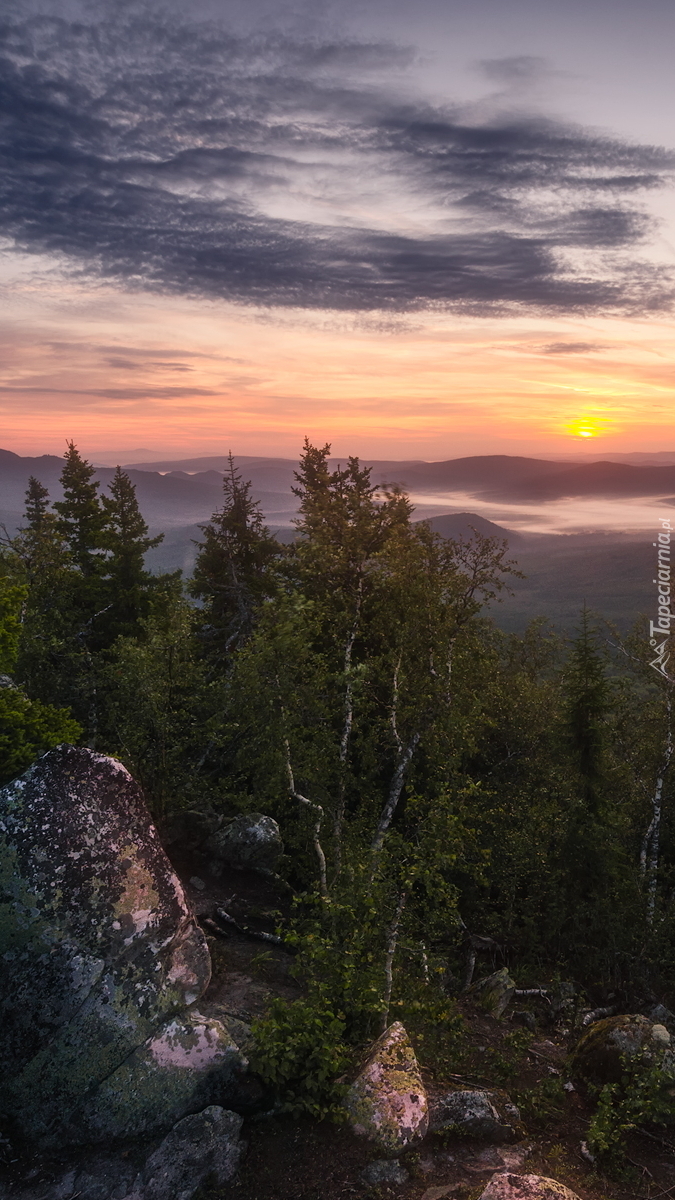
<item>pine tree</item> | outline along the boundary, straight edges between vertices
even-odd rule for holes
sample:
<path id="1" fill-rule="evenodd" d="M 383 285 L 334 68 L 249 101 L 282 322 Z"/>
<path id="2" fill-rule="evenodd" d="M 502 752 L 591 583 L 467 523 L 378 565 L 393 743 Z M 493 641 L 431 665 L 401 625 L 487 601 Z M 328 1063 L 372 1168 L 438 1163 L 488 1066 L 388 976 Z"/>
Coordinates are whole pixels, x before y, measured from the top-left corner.
<path id="1" fill-rule="evenodd" d="M 111 495 L 101 497 L 101 503 L 107 519 L 105 544 L 110 556 L 107 563 L 106 593 L 110 608 L 105 619 L 106 639 L 108 643 L 120 634 L 131 636 L 138 634 L 140 619 L 148 615 L 150 603 L 150 594 L 162 577 L 152 576 L 144 567 L 144 555 L 163 541 L 164 535 L 160 534 L 152 538 L 148 536 L 148 527 L 139 509 L 135 488 L 129 476 L 118 466 L 109 488 Z"/>
<path id="2" fill-rule="evenodd" d="M 258 503 L 251 498 L 251 481 L 243 481 L 230 452 L 228 467 L 223 480 L 224 505 L 213 514 L 210 523 L 200 527 L 205 539 L 200 543 L 190 590 L 192 595 L 204 601 L 204 632 L 208 655 L 217 661 L 222 661 L 246 641 L 253 628 L 259 606 L 275 592 L 277 584 L 275 565 L 283 554 L 283 546 L 268 532 Z"/>
<path id="3" fill-rule="evenodd" d="M 49 510 L 49 491 L 35 476 L 30 476 L 26 496 L 25 516 L 31 529 L 37 531 L 43 526 L 47 518 Z"/>
<path id="4" fill-rule="evenodd" d="M 55 503 L 54 507 L 60 516 L 60 526 L 73 561 L 86 580 L 100 575 L 104 571 L 107 517 L 98 495 L 99 483 L 93 480 L 94 467 L 81 457 L 74 443 L 70 440 L 64 459 L 64 465 L 60 480 L 64 493 L 64 500 Z"/>

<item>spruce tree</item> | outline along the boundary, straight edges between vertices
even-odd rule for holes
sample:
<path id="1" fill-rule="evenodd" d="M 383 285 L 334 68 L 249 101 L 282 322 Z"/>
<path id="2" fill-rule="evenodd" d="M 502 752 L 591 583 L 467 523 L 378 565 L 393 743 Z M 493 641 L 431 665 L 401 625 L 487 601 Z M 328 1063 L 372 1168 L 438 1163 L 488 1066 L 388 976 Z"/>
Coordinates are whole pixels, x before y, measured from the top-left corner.
<path id="1" fill-rule="evenodd" d="M 164 534 L 148 537 L 148 527 L 139 509 L 135 488 L 129 476 L 118 466 L 109 488 L 111 495 L 101 497 L 102 506 L 107 519 L 105 544 L 110 556 L 107 563 L 106 594 L 110 608 L 105 619 L 106 641 L 110 642 L 120 634 L 131 636 L 139 633 L 138 620 L 148 615 L 151 591 L 161 577 L 152 576 L 144 567 L 144 555 L 163 541 Z"/>
<path id="2" fill-rule="evenodd" d="M 55 503 L 54 507 L 59 514 L 62 533 L 71 553 L 73 562 L 79 569 L 85 579 L 90 579 L 101 574 L 104 568 L 106 539 L 107 516 L 98 496 L 99 482 L 93 480 L 94 467 L 81 457 L 74 443 L 70 440 L 64 459 L 64 465 L 60 480 L 64 493 L 64 500 Z"/>
<path id="3" fill-rule="evenodd" d="M 224 505 L 214 513 L 209 523 L 200 527 L 205 539 L 200 543 L 190 590 L 192 595 L 204 601 L 204 640 L 209 657 L 220 662 L 245 642 L 253 628 L 259 606 L 275 592 L 277 584 L 275 565 L 283 554 L 283 546 L 268 532 L 258 503 L 251 498 L 251 481 L 243 481 L 230 452 L 228 466 L 223 479 Z"/>

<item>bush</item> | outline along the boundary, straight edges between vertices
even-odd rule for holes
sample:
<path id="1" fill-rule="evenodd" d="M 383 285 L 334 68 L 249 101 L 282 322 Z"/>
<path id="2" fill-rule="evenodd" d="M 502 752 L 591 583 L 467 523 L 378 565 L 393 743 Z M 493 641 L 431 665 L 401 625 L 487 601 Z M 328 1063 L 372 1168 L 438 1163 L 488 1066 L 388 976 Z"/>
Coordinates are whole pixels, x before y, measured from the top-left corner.
<path id="1" fill-rule="evenodd" d="M 296 1116 L 303 1113 L 319 1118 L 335 1112 L 345 1089 L 336 1080 L 348 1064 L 348 1053 L 344 1043 L 345 1023 L 343 1015 L 335 1012 L 325 996 L 314 996 L 290 1002 L 279 999 L 274 1000 L 266 1016 L 253 1024 L 254 1049 L 251 1055 L 251 1065 L 273 1092 L 281 1111 L 289 1112 Z"/>

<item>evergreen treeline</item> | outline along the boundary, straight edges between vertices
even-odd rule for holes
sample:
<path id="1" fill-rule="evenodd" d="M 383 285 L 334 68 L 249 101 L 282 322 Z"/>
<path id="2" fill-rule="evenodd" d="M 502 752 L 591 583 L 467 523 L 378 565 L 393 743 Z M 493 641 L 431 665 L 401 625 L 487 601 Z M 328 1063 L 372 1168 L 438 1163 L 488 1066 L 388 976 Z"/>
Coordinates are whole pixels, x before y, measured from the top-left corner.
<path id="1" fill-rule="evenodd" d="M 187 596 L 177 575 L 153 576 L 144 569 L 144 553 L 153 545 L 128 476 L 118 468 L 107 495 L 100 495 L 91 467 L 70 443 L 62 472 L 64 499 L 53 505 L 39 481 L 29 482 L 23 530 L 4 541 L 0 580 L 0 668 L 14 679 L 0 690 L 0 769 L 7 780 L 58 740 L 76 740 L 120 757 L 142 783 L 157 819 L 180 807 L 266 812 L 280 820 L 287 849 L 286 875 L 295 900 L 286 935 L 296 945 L 307 999 L 275 1010 L 267 1053 L 274 1057 L 274 1028 L 297 1046 L 322 1044 L 328 1059 L 338 1045 L 377 1033 L 393 1005 L 449 1020 L 448 995 L 460 988 L 478 936 L 524 978 L 564 977 L 630 994 L 674 984 L 672 919 L 675 896 L 675 831 L 670 802 L 671 686 L 648 667 L 649 647 L 641 627 L 623 641 L 582 612 L 577 638 L 568 643 L 537 621 L 522 638 L 502 633 L 484 613 L 515 571 L 504 543 L 477 535 L 469 542 L 451 542 L 411 519 L 412 507 L 401 489 L 377 490 L 355 457 L 332 471 L 328 451 L 306 443 L 296 478 L 300 508 L 295 545 L 283 546 L 272 537 L 233 462 L 224 479 L 223 506 L 205 526 Z"/>

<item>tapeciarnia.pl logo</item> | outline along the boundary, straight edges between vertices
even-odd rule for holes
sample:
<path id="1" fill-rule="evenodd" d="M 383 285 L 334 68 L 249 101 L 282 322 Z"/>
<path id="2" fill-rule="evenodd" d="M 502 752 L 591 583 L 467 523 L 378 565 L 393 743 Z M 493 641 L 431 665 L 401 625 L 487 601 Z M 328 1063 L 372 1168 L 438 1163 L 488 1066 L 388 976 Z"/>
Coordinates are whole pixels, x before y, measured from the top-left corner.
<path id="1" fill-rule="evenodd" d="M 671 623 L 675 616 L 671 611 L 671 541 L 672 527 L 669 518 L 660 518 L 661 529 L 658 535 L 658 541 L 653 544 L 657 551 L 657 577 L 653 581 L 657 586 L 658 616 L 656 621 L 651 620 L 649 626 L 650 646 L 655 649 L 656 656 L 649 664 L 668 681 L 672 682 L 666 668 L 670 655 L 666 652 L 671 630 Z"/>

